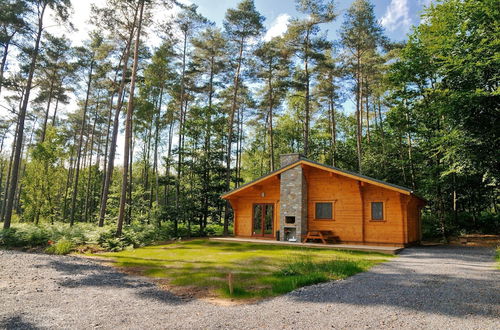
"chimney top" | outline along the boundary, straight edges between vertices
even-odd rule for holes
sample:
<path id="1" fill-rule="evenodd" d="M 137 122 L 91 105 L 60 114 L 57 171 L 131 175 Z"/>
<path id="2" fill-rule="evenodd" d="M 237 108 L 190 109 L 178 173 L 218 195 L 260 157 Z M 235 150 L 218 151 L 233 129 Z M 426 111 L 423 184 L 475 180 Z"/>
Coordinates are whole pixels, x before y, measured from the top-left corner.
<path id="1" fill-rule="evenodd" d="M 293 163 L 305 157 L 302 154 L 298 153 L 290 153 L 288 154 L 284 154 L 280 155 L 280 163 L 281 167 L 283 167 Z"/>

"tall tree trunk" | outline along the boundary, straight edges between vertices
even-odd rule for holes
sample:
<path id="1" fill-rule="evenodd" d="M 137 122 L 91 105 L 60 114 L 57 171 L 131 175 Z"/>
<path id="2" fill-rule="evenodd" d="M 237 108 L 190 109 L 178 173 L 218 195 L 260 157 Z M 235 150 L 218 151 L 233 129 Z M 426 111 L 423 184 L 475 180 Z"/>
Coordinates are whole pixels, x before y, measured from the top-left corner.
<path id="1" fill-rule="evenodd" d="M 0 211 L 1 221 L 4 221 L 5 218 L 6 206 L 8 198 L 8 194 L 10 185 L 10 180 L 12 173 L 12 168 L 15 151 L 15 147 L 17 138 L 18 128 L 18 123 L 16 123 L 16 127 L 13 138 L 12 149 L 7 172 L 6 184 L 4 193 L 3 200 Z"/>
<path id="2" fill-rule="evenodd" d="M 274 172 L 275 168 L 274 142 L 273 120 L 274 104 L 274 96 L 273 83 L 272 78 L 274 74 L 272 64 L 272 57 L 269 62 L 269 68 L 268 75 L 269 73 L 267 84 L 268 82 L 268 99 L 269 107 L 268 111 L 269 125 L 269 140 L 270 162 L 270 170 Z"/>
<path id="3" fill-rule="evenodd" d="M 13 36 L 12 37 L 7 40 L 6 40 L 1 61 L 0 64 L 0 96 L 3 85 L 4 75 L 5 68 L 9 50 L 10 42 Z"/>
<path id="4" fill-rule="evenodd" d="M 368 84 L 368 80 L 366 76 L 364 81 L 365 83 L 365 96 L 364 94 L 365 100 L 365 106 L 367 134 L 367 143 L 370 144 L 370 127 L 369 108 L 369 101 Z"/>
<path id="5" fill-rule="evenodd" d="M 78 190 L 79 179 L 80 169 L 80 165 L 82 150 L 83 138 L 85 129 L 88 106 L 91 88 L 93 71 L 94 61 L 94 55 L 92 55 L 89 72 L 86 96 L 84 107 L 82 115 L 82 119 L 79 136 L 78 144 L 76 152 L 77 152 L 76 166 L 75 169 L 75 176 L 73 184 L 72 199 L 71 203 L 70 222 L 70 226 L 74 225 L 76 206 L 76 202 Z"/>
<path id="6" fill-rule="evenodd" d="M 309 49 L 309 31 L 308 29 L 306 40 L 304 65 L 305 75 L 306 92 L 305 97 L 305 117 L 304 140 L 304 156 L 309 157 L 309 141 L 310 119 L 310 84 L 309 61 L 308 55 Z"/>
<path id="7" fill-rule="evenodd" d="M 172 152 L 173 134 L 173 119 L 169 124 L 169 136 L 168 140 L 167 157 L 165 167 L 166 167 L 166 171 L 165 175 L 166 177 L 165 190 L 165 206 L 169 206 L 169 196 L 170 186 L 169 182 L 170 178 L 170 168 L 171 166 L 170 161 Z"/>
<path id="8" fill-rule="evenodd" d="M 36 128 L 36 126 L 37 118 L 35 118 L 30 134 L 29 138 L 27 143 L 23 143 L 21 153 L 21 155 L 25 154 L 25 159 L 27 159 L 27 155 L 29 148 L 32 144 L 33 139 Z M 16 196 L 14 204 L 14 208 L 18 214 L 21 212 L 20 203 L 20 198 L 23 186 L 24 185 L 18 183 L 19 187 Z M 24 174 L 26 170 L 26 161 L 22 166 L 19 178 L 25 177 L 24 176 Z M 20 179 L 18 180 L 21 181 Z"/>
<path id="9" fill-rule="evenodd" d="M 228 136 L 227 144 L 226 165 L 226 189 L 228 192 L 230 188 L 231 174 L 231 162 L 232 144 L 234 124 L 234 119 L 237 108 L 237 102 L 239 83 L 242 60 L 244 45 L 244 41 L 243 36 L 240 41 L 239 53 L 238 60 L 237 68 L 234 79 L 234 89 L 232 99 L 231 110 L 229 119 Z M 223 234 L 228 236 L 229 223 L 230 209 L 230 205 L 228 201 L 226 201 L 226 204 L 224 216 L 224 225 Z"/>
<path id="10" fill-rule="evenodd" d="M 53 85 L 54 85 L 53 81 L 51 81 L 50 86 L 48 100 L 45 112 L 44 121 L 42 127 L 42 129 L 40 141 L 43 142 L 44 142 L 46 133 L 47 126 L 49 118 L 50 106 L 52 101 L 53 95 Z"/>
<path id="11" fill-rule="evenodd" d="M 125 214 L 125 207 L 127 196 L 128 170 L 129 170 L 130 145 L 130 141 L 132 137 L 132 117 L 134 102 L 134 96 L 138 62 L 139 52 L 139 46 L 142 23 L 142 20 L 144 8 L 144 0 L 141 0 L 140 5 L 140 10 L 138 22 L 137 33 L 134 50 L 134 56 L 130 86 L 129 99 L 127 108 L 125 132 L 124 161 L 123 169 L 121 193 L 119 210 L 116 235 L 118 237 L 122 235 L 123 222 Z"/>
<path id="12" fill-rule="evenodd" d="M 68 173 L 66 181 L 64 197 L 63 206 L 62 219 L 60 220 L 64 221 L 66 219 L 67 211 L 67 201 L 69 189 L 70 186 L 72 186 L 75 162 L 76 160 L 74 156 L 75 150 L 77 148 L 72 148 L 71 154 L 70 156 Z M 76 133 L 73 139 L 75 145 L 76 143 Z"/>
<path id="13" fill-rule="evenodd" d="M 21 157 L 21 153 L 23 142 L 23 138 L 26 114 L 29 101 L 30 94 L 32 87 L 33 78 L 37 61 L 42 33 L 43 31 L 43 20 L 47 4 L 45 2 L 40 9 L 40 13 L 38 19 L 38 29 L 29 71 L 22 106 L 19 113 L 18 120 L 18 135 L 16 142 L 12 171 L 11 182 L 9 189 L 6 211 L 4 222 L 4 229 L 10 228 L 11 221 L 14 203 L 14 198 L 16 193 Z"/>
<path id="14" fill-rule="evenodd" d="M 92 162 L 94 146 L 94 140 L 96 129 L 96 125 L 98 117 L 99 99 L 99 94 L 98 96 L 93 125 L 91 135 L 90 146 L 89 151 L 90 149 L 89 159 L 87 184 L 85 197 L 84 214 L 84 221 L 88 223 L 89 217 L 88 219 L 89 213 L 89 201 L 91 194 L 92 172 Z"/>
<path id="15" fill-rule="evenodd" d="M 125 88 L 127 71 L 131 45 L 137 21 L 138 7 L 136 7 L 134 15 L 134 22 L 129 35 L 124 51 L 123 59 L 122 78 L 119 88 L 118 95 L 118 103 L 115 112 L 113 123 L 113 128 L 111 140 L 109 148 L 109 155 L 107 164 L 107 168 L 105 168 L 105 174 L 104 185 L 101 197 L 101 203 L 98 227 L 103 227 L 106 213 L 109 190 L 113 174 L 115 157 L 117 144 L 117 140 L 119 129 L 119 122 L 121 109 L 123 105 L 123 101 Z M 111 100 L 111 107 L 112 105 L 112 98 Z"/>
<path id="16" fill-rule="evenodd" d="M 362 173 L 362 126 L 361 118 L 362 107 L 361 92 L 362 88 L 361 71 L 360 55 L 359 52 L 357 56 L 356 77 L 356 118 L 357 124 L 356 137 L 357 147 L 358 169 L 359 173 Z"/>
<path id="17" fill-rule="evenodd" d="M 176 196 L 175 207 L 176 209 L 174 223 L 174 235 L 177 236 L 180 211 L 181 188 L 182 168 L 183 145 L 184 129 L 184 113 L 187 111 L 184 107 L 185 79 L 186 60 L 187 42 L 188 36 L 187 31 L 184 31 L 183 53 L 182 58 L 181 88 L 180 95 L 180 112 L 179 116 L 178 157 L 177 171 L 176 190 Z"/>

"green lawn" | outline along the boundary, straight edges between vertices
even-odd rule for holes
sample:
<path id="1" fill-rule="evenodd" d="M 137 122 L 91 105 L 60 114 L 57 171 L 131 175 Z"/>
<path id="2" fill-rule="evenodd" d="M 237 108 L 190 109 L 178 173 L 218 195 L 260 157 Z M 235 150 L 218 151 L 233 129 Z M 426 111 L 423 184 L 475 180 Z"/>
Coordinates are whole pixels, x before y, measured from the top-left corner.
<path id="1" fill-rule="evenodd" d="M 496 250 L 496 256 L 497 268 L 500 269 L 500 248 L 499 246 Z"/>
<path id="2" fill-rule="evenodd" d="M 341 279 L 367 270 L 375 264 L 389 260 L 393 256 L 376 253 L 305 248 L 265 244 L 217 242 L 201 239 L 191 241 L 140 248 L 122 252 L 99 254 L 115 261 L 117 266 L 148 276 L 167 280 L 169 286 L 194 288 L 208 293 L 212 296 L 243 299 L 268 297 L 285 293 L 300 287 L 330 280 Z M 229 286 L 227 278 L 230 272 L 233 278 L 233 294 L 229 294 Z"/>

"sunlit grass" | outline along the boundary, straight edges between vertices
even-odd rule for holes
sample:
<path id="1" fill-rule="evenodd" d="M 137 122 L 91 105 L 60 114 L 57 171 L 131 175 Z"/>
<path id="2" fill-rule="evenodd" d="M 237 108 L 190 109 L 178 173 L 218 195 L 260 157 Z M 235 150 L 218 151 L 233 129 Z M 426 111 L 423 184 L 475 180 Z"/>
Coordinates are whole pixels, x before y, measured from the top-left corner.
<path id="1" fill-rule="evenodd" d="M 151 277 L 165 279 L 173 286 L 192 286 L 205 289 L 217 296 L 243 299 L 274 296 L 288 292 L 300 287 L 330 280 L 341 279 L 369 269 L 374 265 L 389 259 L 393 256 L 375 253 L 306 248 L 265 244 L 218 242 L 200 239 L 196 240 L 157 246 L 151 246 L 122 252 L 99 254 L 115 261 L 118 267 L 132 268 L 142 274 Z M 230 296 L 227 277 L 230 272 L 233 277 L 233 294 Z"/>

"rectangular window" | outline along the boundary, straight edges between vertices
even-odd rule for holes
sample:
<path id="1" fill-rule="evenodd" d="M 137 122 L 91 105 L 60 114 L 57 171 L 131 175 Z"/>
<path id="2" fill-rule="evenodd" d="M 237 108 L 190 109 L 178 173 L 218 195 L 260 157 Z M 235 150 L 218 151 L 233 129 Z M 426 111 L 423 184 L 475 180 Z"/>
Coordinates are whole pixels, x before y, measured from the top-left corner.
<path id="1" fill-rule="evenodd" d="M 333 218 L 333 203 L 331 202 L 319 202 L 315 203 L 315 219 L 328 220 L 332 220 Z"/>
<path id="2" fill-rule="evenodd" d="M 372 220 L 384 220 L 383 207 L 383 202 L 371 202 L 371 208 Z"/>

